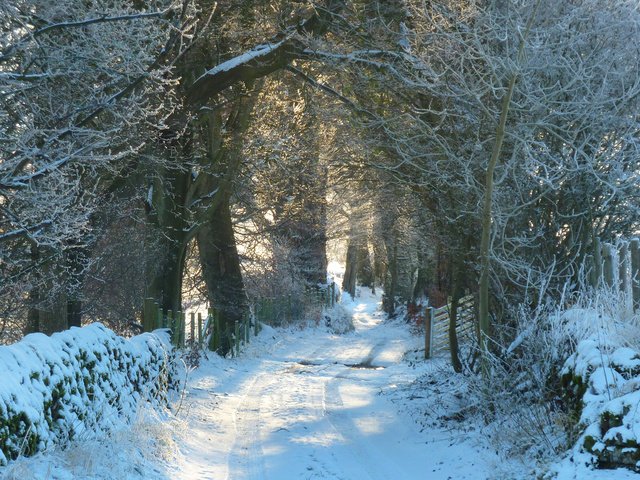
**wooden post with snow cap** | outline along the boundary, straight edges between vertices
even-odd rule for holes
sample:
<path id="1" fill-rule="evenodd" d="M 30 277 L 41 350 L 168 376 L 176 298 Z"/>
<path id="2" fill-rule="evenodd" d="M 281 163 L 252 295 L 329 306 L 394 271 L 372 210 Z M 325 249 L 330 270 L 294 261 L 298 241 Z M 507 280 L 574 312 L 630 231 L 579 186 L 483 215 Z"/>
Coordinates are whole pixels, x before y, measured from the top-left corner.
<path id="1" fill-rule="evenodd" d="M 160 329 L 164 327 L 163 322 L 164 316 L 163 311 L 159 304 L 157 302 L 155 303 L 156 309 L 156 327 L 154 328 Z"/>
<path id="2" fill-rule="evenodd" d="M 635 238 L 630 242 L 631 270 L 631 279 L 633 303 L 634 312 L 640 308 L 640 239 Z"/>
<path id="3" fill-rule="evenodd" d="M 431 358 L 432 351 L 433 323 L 433 307 L 427 307 L 425 311 L 425 359 Z"/>
<path id="4" fill-rule="evenodd" d="M 603 251 L 602 255 L 603 261 L 603 272 L 605 283 L 607 287 L 611 288 L 615 287 L 614 280 L 615 277 L 614 272 L 614 249 L 611 244 L 605 243 L 607 244 L 603 244 Z"/>
<path id="5" fill-rule="evenodd" d="M 176 338 L 175 331 L 173 323 L 173 312 L 170 308 L 170 310 L 167 310 L 166 319 L 166 323 L 165 327 L 169 329 L 171 332 L 171 339 L 173 344 L 176 345 L 176 341 L 175 343 Z"/>
<path id="6" fill-rule="evenodd" d="M 630 268 L 628 242 L 625 241 L 620 244 L 618 252 L 619 259 L 618 263 L 619 273 L 619 287 L 624 295 L 626 308 L 629 304 L 630 294 L 630 280 L 629 276 Z"/>

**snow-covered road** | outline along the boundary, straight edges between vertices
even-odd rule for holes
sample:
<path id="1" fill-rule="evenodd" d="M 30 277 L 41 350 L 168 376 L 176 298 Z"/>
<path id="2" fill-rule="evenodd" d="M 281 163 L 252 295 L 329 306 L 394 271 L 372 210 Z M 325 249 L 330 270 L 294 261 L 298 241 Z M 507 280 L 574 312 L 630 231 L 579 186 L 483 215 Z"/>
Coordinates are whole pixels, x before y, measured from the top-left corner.
<path id="1" fill-rule="evenodd" d="M 365 297 L 364 302 L 351 304 L 355 330 L 345 335 L 335 335 L 319 328 L 283 333 L 279 331 L 270 339 L 263 334 L 260 345 L 250 347 L 245 356 L 232 361 L 216 358 L 206 361 L 192 376 L 184 414 L 185 422 L 179 443 L 183 459 L 171 473 L 172 478 L 237 480 L 340 479 L 348 480 L 486 478 L 481 472 L 490 470 L 490 465 L 479 465 L 479 458 L 464 441 L 455 445 L 444 432 L 420 432 L 419 426 L 386 394 L 411 381 L 417 373 L 402 361 L 404 353 L 419 346 L 420 339 L 409 333 L 406 324 L 399 322 L 385 322 L 374 297 Z M 270 347 L 264 347 L 267 340 L 274 342 Z"/>

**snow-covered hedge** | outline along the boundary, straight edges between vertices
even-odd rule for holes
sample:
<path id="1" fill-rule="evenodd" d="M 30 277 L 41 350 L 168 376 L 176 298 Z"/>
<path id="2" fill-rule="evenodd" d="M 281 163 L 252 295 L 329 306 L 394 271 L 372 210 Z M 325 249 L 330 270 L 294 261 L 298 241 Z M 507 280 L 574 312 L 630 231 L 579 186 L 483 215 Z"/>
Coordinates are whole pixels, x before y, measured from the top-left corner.
<path id="1" fill-rule="evenodd" d="M 82 328 L 76 328 L 49 336 L 33 333 L 14 345 L 0 347 L 0 465 L 20 455 L 31 455 L 54 444 L 62 444 L 74 438 L 90 438 L 134 419 L 140 402 L 149 401 L 157 406 L 166 404 L 168 392 L 178 380 L 178 371 L 167 333 L 163 331 L 142 334 L 126 341 L 99 323 Z"/>
<path id="2" fill-rule="evenodd" d="M 603 468 L 619 467 L 623 466 L 640 472 L 640 354 L 633 349 L 610 345 L 603 341 L 601 337 L 593 337 L 580 341 L 575 352 L 566 362 L 561 374 L 567 400 L 574 404 L 584 429 L 577 448 L 590 454 L 596 466 Z"/>

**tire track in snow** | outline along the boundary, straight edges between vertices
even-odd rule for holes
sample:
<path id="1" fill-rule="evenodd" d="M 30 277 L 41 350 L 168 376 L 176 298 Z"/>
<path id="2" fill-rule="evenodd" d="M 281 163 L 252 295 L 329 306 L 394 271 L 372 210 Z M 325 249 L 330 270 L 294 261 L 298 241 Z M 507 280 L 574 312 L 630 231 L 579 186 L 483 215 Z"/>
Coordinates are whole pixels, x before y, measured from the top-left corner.
<path id="1" fill-rule="evenodd" d="M 227 480 L 261 480 L 265 478 L 264 458 L 261 441 L 261 399 L 264 391 L 272 383 L 268 380 L 264 381 L 268 374 L 260 373 L 254 379 L 240 401 L 234 414 L 235 439 L 228 458 L 228 471 Z"/>
<path id="2" fill-rule="evenodd" d="M 374 344 L 360 363 L 325 380 L 323 384 L 323 404 L 326 411 L 326 417 L 333 429 L 344 438 L 344 443 L 352 452 L 364 469 L 368 478 L 372 480 L 394 480 L 398 478 L 408 478 L 403 471 L 402 467 L 387 456 L 385 450 L 377 448 L 372 441 L 368 441 L 366 432 L 361 431 L 371 420 L 371 427 L 375 426 L 377 419 L 373 416 L 375 412 L 366 413 L 357 418 L 353 412 L 357 412 L 359 408 L 367 407 L 353 400 L 345 400 L 340 392 L 341 386 L 351 392 L 360 390 L 364 397 L 376 394 L 365 390 L 374 388 L 366 385 L 372 377 L 376 377 L 375 358 L 382 353 L 387 343 L 383 339 Z M 358 427 L 357 420 L 362 424 Z"/>

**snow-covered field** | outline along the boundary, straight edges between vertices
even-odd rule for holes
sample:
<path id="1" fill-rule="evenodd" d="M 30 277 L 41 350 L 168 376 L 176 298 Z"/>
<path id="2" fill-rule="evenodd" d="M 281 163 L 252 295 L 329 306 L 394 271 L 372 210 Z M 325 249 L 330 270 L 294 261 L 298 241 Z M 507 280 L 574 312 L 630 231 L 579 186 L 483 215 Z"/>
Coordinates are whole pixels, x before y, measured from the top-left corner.
<path id="1" fill-rule="evenodd" d="M 411 334 L 405 322 L 386 320 L 378 310 L 378 299 L 364 291 L 356 301 L 344 300 L 343 307 L 353 314 L 354 331 L 338 336 L 323 326 L 309 325 L 305 328 L 273 329 L 266 327 L 237 359 L 223 359 L 211 354 L 189 375 L 185 396 L 176 415 L 158 416 L 143 411 L 133 428 L 117 432 L 104 442 L 76 442 L 64 451 L 53 451 L 17 461 L 0 472 L 7 479 L 184 479 L 259 480 L 337 479 L 346 480 L 375 479 L 506 479 L 533 478 L 529 467 L 499 456 L 487 443 L 484 429 L 478 420 L 454 418 L 465 399 L 451 382 L 451 372 L 442 358 L 427 362 L 420 360 L 422 338 Z M 568 460 L 560 468 L 563 478 L 587 478 L 609 479 L 634 478 L 631 472 L 595 472 L 575 469 Z"/>

